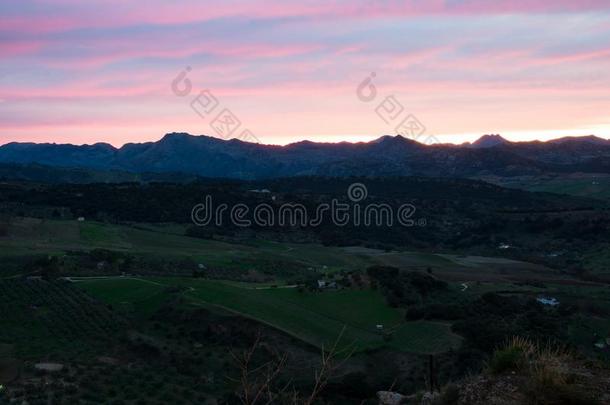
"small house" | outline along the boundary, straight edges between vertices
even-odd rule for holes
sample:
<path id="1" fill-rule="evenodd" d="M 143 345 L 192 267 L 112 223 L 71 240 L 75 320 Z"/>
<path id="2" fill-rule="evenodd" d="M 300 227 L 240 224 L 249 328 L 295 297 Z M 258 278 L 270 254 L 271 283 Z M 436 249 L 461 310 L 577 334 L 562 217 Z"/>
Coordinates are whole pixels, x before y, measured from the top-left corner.
<path id="1" fill-rule="evenodd" d="M 319 289 L 337 289 L 338 287 L 337 283 L 335 281 L 317 280 L 317 284 Z"/>
<path id="2" fill-rule="evenodd" d="M 555 306 L 559 305 L 559 301 L 555 298 L 549 297 L 539 297 L 536 301 L 544 305 L 551 306 Z"/>

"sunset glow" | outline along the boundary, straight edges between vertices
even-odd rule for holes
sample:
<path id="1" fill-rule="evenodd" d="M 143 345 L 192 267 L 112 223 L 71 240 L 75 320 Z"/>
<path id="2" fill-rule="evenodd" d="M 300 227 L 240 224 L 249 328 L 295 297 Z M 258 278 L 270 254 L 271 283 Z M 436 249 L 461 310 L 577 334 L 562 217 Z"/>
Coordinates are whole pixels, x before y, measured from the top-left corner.
<path id="1" fill-rule="evenodd" d="M 524 0 L 343 1 L 210 1 L 28 0 L 0 3 L 0 144 L 16 141 L 86 143 L 107 142 L 117 146 L 130 142 L 154 141 L 171 131 L 215 135 L 209 123 L 213 117 L 200 117 L 189 104 L 205 88 L 264 143 L 283 144 L 304 139 L 328 142 L 370 140 L 396 131 L 374 112 L 382 98 L 392 96 L 443 142 L 467 142 L 487 133 L 498 133 L 511 140 L 544 139 L 567 135 L 610 136 L 610 3 L 606 0 Z M 357 98 L 356 88 L 373 72 L 378 99 L 369 103 Z M 175 95 L 171 83 L 186 68 L 193 89 L 185 96 Z"/>

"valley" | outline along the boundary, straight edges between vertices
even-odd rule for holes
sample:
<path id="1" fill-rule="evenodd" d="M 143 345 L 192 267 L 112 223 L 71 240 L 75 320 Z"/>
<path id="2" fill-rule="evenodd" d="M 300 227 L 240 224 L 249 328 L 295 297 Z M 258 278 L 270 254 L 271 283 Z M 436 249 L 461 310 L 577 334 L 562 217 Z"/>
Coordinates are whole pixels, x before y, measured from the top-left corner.
<path id="1" fill-rule="evenodd" d="M 148 399 L 153 402 L 230 399 L 235 391 L 235 355 L 260 341 L 264 357 L 287 356 L 283 375 L 303 390 L 309 389 L 310 377 L 321 365 L 320 353 L 329 351 L 342 359 L 333 381 L 332 400 L 348 401 L 368 397 L 398 379 L 403 393 L 425 388 L 427 363 L 432 355 L 440 381 L 450 381 L 478 370 L 495 349 L 514 334 L 560 342 L 594 359 L 607 361 L 607 353 L 595 346 L 609 332 L 610 294 L 605 278 L 606 240 L 596 226 L 606 220 L 606 201 L 507 189 L 480 182 L 416 178 L 365 179 L 370 201 L 392 204 L 406 200 L 416 204 L 427 226 L 400 229 L 385 227 L 335 229 L 323 223 L 320 228 L 242 228 L 194 227 L 188 220 L 188 208 L 208 193 L 223 201 L 244 201 L 252 205 L 267 201 L 299 201 L 307 206 L 344 193 L 351 180 L 297 178 L 264 182 L 271 195 L 250 192 L 261 184 L 216 181 L 190 184 L 95 184 L 51 186 L 17 181 L 2 183 L 0 234 L 0 286 L 4 297 L 0 304 L 1 381 L 11 399 L 55 396 L 63 401 L 91 401 L 112 395 L 118 401 L 132 402 L 133 392 L 115 376 L 123 369 L 132 385 L 146 387 L 152 373 L 160 379 Z M 592 229 L 575 240 L 570 230 L 585 223 Z M 548 296 L 560 302 L 557 308 L 547 307 L 538 301 Z M 584 268 L 569 267 L 576 254 L 582 255 Z M 191 389 L 205 379 L 199 393 Z M 567 246 L 582 245 L 580 253 Z M 352 391 L 354 380 L 362 390 Z M 440 182 L 445 192 L 436 192 Z M 381 360 L 387 369 L 376 367 Z"/>

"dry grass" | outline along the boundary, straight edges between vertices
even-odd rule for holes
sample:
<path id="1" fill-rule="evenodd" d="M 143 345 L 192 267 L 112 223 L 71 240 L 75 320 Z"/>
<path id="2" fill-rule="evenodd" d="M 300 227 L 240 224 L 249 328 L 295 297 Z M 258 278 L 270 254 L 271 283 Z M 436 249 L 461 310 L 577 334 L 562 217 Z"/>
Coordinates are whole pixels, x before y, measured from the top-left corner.
<path id="1" fill-rule="evenodd" d="M 503 347 L 495 351 L 487 366 L 487 370 L 492 374 L 501 374 L 510 371 L 521 371 L 528 368 L 530 364 L 537 355 L 539 351 L 539 346 L 535 343 L 523 337 L 515 336 L 508 340 Z"/>
<path id="2" fill-rule="evenodd" d="M 593 404 L 599 403 L 575 381 L 571 369 L 571 364 L 574 364 L 574 358 L 571 352 L 565 347 L 549 343 L 543 344 L 520 337 L 513 337 L 500 349 L 495 352 L 490 361 L 488 368 L 492 374 L 498 374 L 507 371 L 520 371 L 528 377 L 524 391 L 530 404 L 535 405 L 552 405 Z"/>

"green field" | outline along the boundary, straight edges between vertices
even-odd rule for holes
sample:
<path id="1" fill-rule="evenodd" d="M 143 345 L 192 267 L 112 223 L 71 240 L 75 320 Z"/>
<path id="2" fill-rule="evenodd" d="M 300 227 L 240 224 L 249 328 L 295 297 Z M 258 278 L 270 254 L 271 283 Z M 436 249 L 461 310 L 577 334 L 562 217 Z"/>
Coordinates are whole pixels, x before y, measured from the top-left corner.
<path id="1" fill-rule="evenodd" d="M 0 238 L 0 256 L 7 260 L 12 257 L 32 255 L 60 255 L 73 251 L 89 251 L 95 249 L 103 249 L 143 256 L 152 259 L 188 259 L 202 263 L 209 267 L 232 270 L 245 274 L 251 271 L 265 274 L 267 278 L 273 277 L 281 282 L 287 277 L 308 272 L 329 273 L 340 271 L 362 271 L 374 264 L 425 269 L 429 267 L 439 271 L 440 275 L 454 281 L 485 278 L 490 280 L 505 279 L 511 275 L 518 275 L 535 279 L 545 277 L 549 272 L 541 266 L 498 258 L 485 258 L 426 252 L 398 251 L 387 252 L 382 250 L 359 247 L 330 247 L 312 243 L 281 243 L 257 239 L 253 239 L 232 243 L 220 241 L 194 238 L 185 236 L 185 227 L 177 224 L 128 226 L 85 221 L 45 220 L 30 218 L 13 218 L 8 225 L 8 234 Z"/>
<path id="2" fill-rule="evenodd" d="M 280 288 L 254 289 L 216 281 L 165 278 L 159 279 L 114 279 L 79 280 L 76 284 L 103 301 L 114 304 L 129 304 L 148 312 L 154 311 L 161 301 L 158 296 L 162 291 L 160 285 L 186 287 L 184 295 L 192 304 L 204 306 L 211 309 L 220 308 L 251 318 L 283 331 L 317 347 L 330 347 L 343 332 L 342 347 L 362 350 L 388 346 L 402 351 L 421 353 L 435 353 L 459 345 L 460 339 L 451 332 L 448 325 L 429 322 L 404 322 L 402 312 L 387 306 L 380 292 L 368 290 L 352 290 L 330 291 L 320 293 L 300 292 L 296 289 Z M 375 327 L 379 324 L 383 325 L 386 332 L 393 336 L 388 340 Z M 146 309 L 141 307 L 148 304 Z"/>
<path id="3" fill-rule="evenodd" d="M 103 298 L 103 301 L 110 304 L 114 307 L 126 311 L 132 311 L 139 315 L 144 316 L 150 315 L 164 303 L 168 297 L 166 290 L 166 286 L 150 280 L 125 278 L 110 278 L 106 279 L 74 279 L 78 286 L 83 288 L 93 296 Z"/>
<path id="4" fill-rule="evenodd" d="M 423 271 L 430 267 L 436 277 L 455 282 L 457 287 L 464 282 L 470 283 L 469 295 L 476 292 L 474 281 L 510 284 L 514 277 L 533 279 L 555 278 L 558 274 L 543 267 L 508 259 L 406 251 L 386 251 L 361 247 L 329 247 L 311 243 L 281 243 L 257 239 L 251 239 L 233 243 L 187 237 L 184 226 L 175 224 L 158 225 L 142 224 L 135 226 L 108 224 L 88 221 L 44 220 L 28 218 L 13 218 L 9 224 L 7 234 L 0 239 L 0 256 L 7 257 L 32 254 L 65 254 L 71 251 L 89 251 L 93 249 L 104 249 L 152 258 L 190 258 L 213 268 L 232 269 L 240 274 L 263 272 L 268 276 L 265 284 L 257 284 L 258 289 L 247 283 L 184 278 L 154 277 L 133 275 L 121 278 L 83 279 L 75 283 L 114 308 L 141 316 L 149 316 L 180 288 L 179 293 L 192 304 L 231 311 L 273 326 L 317 347 L 326 346 L 334 342 L 344 328 L 344 344 L 354 344 L 358 350 L 381 347 L 391 347 L 408 352 L 433 353 L 459 344 L 459 338 L 451 333 L 447 324 L 429 322 L 405 323 L 402 312 L 387 306 L 381 294 L 376 291 L 352 289 L 320 293 L 300 292 L 296 289 L 272 288 L 273 283 L 282 286 L 289 280 L 285 268 L 296 268 L 315 277 L 321 273 L 331 274 L 340 271 L 363 271 L 371 265 L 387 265 Z M 377 324 L 383 325 L 383 333 L 376 329 Z M 167 290 L 174 286 L 172 294 Z M 132 274 L 141 274 L 135 269 Z M 76 271 L 67 275 L 80 274 Z"/>

